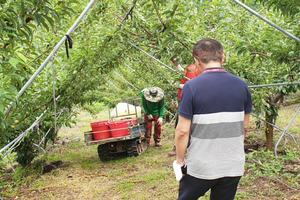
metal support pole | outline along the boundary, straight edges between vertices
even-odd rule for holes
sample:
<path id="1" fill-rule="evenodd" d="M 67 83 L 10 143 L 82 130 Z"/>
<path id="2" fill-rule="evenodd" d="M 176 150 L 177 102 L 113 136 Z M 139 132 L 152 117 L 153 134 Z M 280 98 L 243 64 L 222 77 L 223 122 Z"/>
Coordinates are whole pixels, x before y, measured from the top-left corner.
<path id="1" fill-rule="evenodd" d="M 11 146 L 1 158 L 2 160 L 4 156 L 7 155 L 8 152 L 12 149 L 13 149 L 14 146 L 17 145 L 18 142 L 24 137 L 26 133 L 33 129 L 35 125 L 39 123 L 40 120 L 43 116 L 48 110 L 48 107 L 35 121 L 32 125 L 28 128 L 19 136 L 13 141 L 15 141 L 13 145 L 13 142 L 10 143 L 0 150 L 0 154 L 1 153 L 10 146 Z"/>
<path id="2" fill-rule="evenodd" d="M 90 2 L 78 18 L 72 26 L 61 40 L 54 48 L 52 52 L 50 54 L 45 60 L 42 64 L 37 70 L 31 77 L 19 92 L 16 98 L 18 99 L 24 92 L 28 87 L 34 80 L 38 74 L 39 74 L 49 61 L 51 58 L 58 50 L 63 43 L 67 38 L 67 36 L 65 35 L 70 35 L 76 27 L 87 12 L 94 3 L 97 0 L 91 0 Z M 8 107 L 4 112 L 5 115 L 8 111 L 9 111 L 13 104 L 11 101 Z"/>
<path id="3" fill-rule="evenodd" d="M 109 83 L 117 89 L 120 89 L 118 87 L 114 85 L 111 81 L 108 80 L 108 84 Z"/>
<path id="4" fill-rule="evenodd" d="M 34 143 L 34 145 L 41 149 L 45 152 L 45 150 L 41 147 L 40 146 L 44 140 L 47 136 L 49 132 L 50 132 L 53 127 L 53 124 L 48 130 L 45 135 L 39 143 L 38 145 Z M 58 119 L 63 112 L 64 112 L 66 108 L 62 109 L 61 110 L 61 111 L 57 117 L 56 119 Z M 35 149 L 34 153 L 36 151 Z"/>
<path id="5" fill-rule="evenodd" d="M 276 126 L 275 125 L 268 122 L 258 116 L 255 115 L 251 113 L 251 115 L 259 119 L 264 122 L 277 129 L 283 132 L 284 130 Z M 294 138 L 290 133 L 286 132 L 286 134 L 288 134 L 291 138 L 292 136 L 292 138 L 296 144 L 297 144 L 296 140 Z"/>
<path id="6" fill-rule="evenodd" d="M 135 70 L 130 67 L 125 63 L 123 64 L 132 71 L 135 72 Z"/>
<path id="7" fill-rule="evenodd" d="M 11 166 L 11 167 L 15 173 L 15 170 L 10 159 L 9 158 L 7 154 L 7 158 Z"/>
<path id="8" fill-rule="evenodd" d="M 296 112 L 291 120 L 284 131 L 283 132 L 277 142 L 275 146 L 274 153 L 276 157 L 277 155 L 277 147 L 282 138 L 286 133 L 287 130 L 293 121 L 300 110 L 300 106 L 299 106 Z M 293 138 L 296 144 L 297 144 L 294 138 Z"/>
<path id="9" fill-rule="evenodd" d="M 169 124 L 171 124 L 175 119 L 177 115 L 177 112 L 172 119 Z"/>
<path id="10" fill-rule="evenodd" d="M 300 84 L 300 82 L 286 82 L 284 83 L 277 83 L 271 84 L 257 85 L 247 86 L 250 88 L 257 88 L 268 87 L 273 86 L 288 85 L 295 85 Z"/>
<path id="11" fill-rule="evenodd" d="M 33 144 L 33 145 L 40 149 L 42 149 L 45 154 L 46 152 L 43 148 L 38 145 L 34 143 Z"/>
<path id="12" fill-rule="evenodd" d="M 300 39 L 291 34 L 278 26 L 272 22 L 263 17 L 253 10 L 237 0 L 232 0 L 236 3 L 248 11 L 256 16 L 270 25 L 280 31 L 284 34 L 288 36 L 293 39 L 299 43 L 300 43 Z"/>
<path id="13" fill-rule="evenodd" d="M 166 111 L 174 117 L 175 115 L 166 109 L 163 109 Z"/>
<path id="14" fill-rule="evenodd" d="M 129 44 L 137 49 L 149 57 L 153 59 L 167 68 L 176 73 L 180 75 L 181 75 L 183 74 L 179 72 L 170 67 L 163 63 L 159 60 L 147 53 L 136 46 L 130 42 L 128 41 Z M 185 79 L 189 80 L 191 79 L 185 76 L 183 76 Z"/>

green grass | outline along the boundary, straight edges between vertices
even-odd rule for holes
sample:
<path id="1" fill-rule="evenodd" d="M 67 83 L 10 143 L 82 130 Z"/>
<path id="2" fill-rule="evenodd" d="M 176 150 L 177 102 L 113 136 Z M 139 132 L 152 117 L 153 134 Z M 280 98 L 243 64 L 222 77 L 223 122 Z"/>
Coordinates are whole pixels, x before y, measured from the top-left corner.
<path id="1" fill-rule="evenodd" d="M 176 199 L 178 192 L 178 183 L 175 179 L 173 172 L 172 165 L 174 158 L 168 158 L 167 153 L 172 150 L 174 142 L 174 125 L 168 126 L 164 125 L 162 135 L 163 148 L 150 147 L 138 157 L 129 157 L 121 155 L 108 162 L 101 162 L 98 157 L 97 152 L 97 146 L 85 146 L 83 139 L 83 133 L 90 130 L 90 122 L 106 119 L 108 113 L 105 111 L 97 115 L 92 116 L 84 112 L 79 116 L 77 124 L 70 128 L 62 128 L 59 132 L 59 139 L 56 145 L 48 147 L 48 153 L 37 158 L 34 165 L 25 168 L 21 167 L 17 168 L 10 178 L 4 174 L 1 175 L 0 186 L 1 194 L 4 199 L 24 198 L 29 199 L 128 199 Z M 300 171 L 300 161 L 296 164 L 300 157 L 299 146 L 294 144 L 288 136 L 286 145 L 281 142 L 279 148 L 280 151 L 284 150 L 285 154 L 274 157 L 274 152 L 265 152 L 264 146 L 250 153 L 246 157 L 245 174 L 242 178 L 236 195 L 236 199 L 269 199 L 284 198 L 288 199 L 289 195 L 297 195 L 289 188 L 300 189 L 300 175 L 292 173 L 286 169 L 289 166 L 293 166 L 295 171 Z M 287 125 L 297 106 L 290 106 L 280 109 L 280 116 L 277 121 L 277 126 L 283 128 Z M 64 165 L 46 174 L 41 174 L 41 166 L 46 159 L 46 164 L 55 161 L 61 160 Z M 264 136 L 263 129 L 257 130 L 252 129 L 248 135 L 253 141 L 264 140 Z M 290 127 L 289 132 L 299 139 L 298 125 L 300 120 L 298 116 Z M 58 143 L 67 138 L 71 140 L 63 145 Z M 209 191 L 205 196 L 199 199 L 203 200 L 209 199 Z M 255 119 L 251 118 L 251 128 L 255 127 L 254 123 Z M 281 133 L 276 131 L 275 139 L 278 139 Z M 252 161 L 256 160 L 260 165 Z M 76 138 L 80 138 L 79 142 Z"/>

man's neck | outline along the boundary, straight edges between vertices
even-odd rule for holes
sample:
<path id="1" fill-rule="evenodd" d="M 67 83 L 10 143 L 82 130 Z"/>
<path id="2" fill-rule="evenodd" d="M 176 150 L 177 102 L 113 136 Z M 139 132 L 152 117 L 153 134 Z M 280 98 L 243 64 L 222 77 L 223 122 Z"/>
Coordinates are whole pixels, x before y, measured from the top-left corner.
<path id="1" fill-rule="evenodd" d="M 210 68 L 220 68 L 222 65 L 222 63 L 218 62 L 210 62 L 206 64 L 202 63 L 200 64 L 202 65 L 198 66 L 198 70 L 200 73 L 204 70 Z"/>
<path id="2" fill-rule="evenodd" d="M 203 69 L 211 68 L 215 68 L 220 67 L 222 66 L 220 62 L 210 62 L 206 64 L 201 63 L 203 64 L 202 65 Z"/>

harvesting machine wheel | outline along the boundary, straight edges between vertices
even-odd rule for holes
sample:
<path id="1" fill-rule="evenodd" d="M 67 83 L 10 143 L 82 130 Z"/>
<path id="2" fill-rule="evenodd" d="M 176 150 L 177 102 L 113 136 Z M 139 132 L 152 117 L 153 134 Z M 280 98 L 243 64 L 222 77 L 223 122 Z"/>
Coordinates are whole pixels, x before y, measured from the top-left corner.
<path id="1" fill-rule="evenodd" d="M 99 145 L 98 148 L 98 155 L 101 161 L 107 161 L 111 160 L 111 157 L 109 153 L 109 144 L 101 144 L 103 145 Z"/>
<path id="2" fill-rule="evenodd" d="M 143 150 L 143 148 L 142 144 L 141 144 L 139 139 L 133 139 L 135 140 L 131 140 L 127 142 L 127 152 L 130 157 L 132 156 L 136 156 L 140 155 Z"/>

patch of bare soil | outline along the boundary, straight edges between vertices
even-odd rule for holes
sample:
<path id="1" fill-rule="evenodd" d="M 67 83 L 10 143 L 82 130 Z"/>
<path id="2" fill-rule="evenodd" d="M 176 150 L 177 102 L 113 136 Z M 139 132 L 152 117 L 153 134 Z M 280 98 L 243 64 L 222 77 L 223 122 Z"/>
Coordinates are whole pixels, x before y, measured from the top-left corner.
<path id="1" fill-rule="evenodd" d="M 63 166 L 63 162 L 60 160 L 58 161 L 50 162 L 50 164 L 48 164 L 43 167 L 43 171 L 42 174 L 48 173 L 55 169 L 59 168 Z"/>
<path id="2" fill-rule="evenodd" d="M 244 144 L 244 149 L 246 154 L 248 154 L 250 152 L 257 150 L 261 147 L 264 147 L 266 145 L 264 141 L 262 139 L 258 138 L 250 137 L 246 137 Z"/>
<path id="3" fill-rule="evenodd" d="M 257 199 L 270 200 L 268 199 L 275 200 L 299 200 L 300 198 L 300 190 L 290 187 L 288 181 L 283 181 L 278 178 L 273 179 L 265 176 L 258 176 L 260 177 L 256 178 L 251 186 L 241 186 L 241 184 L 238 188 L 238 192 L 242 191 L 248 193 L 249 195 L 247 199 Z"/>

